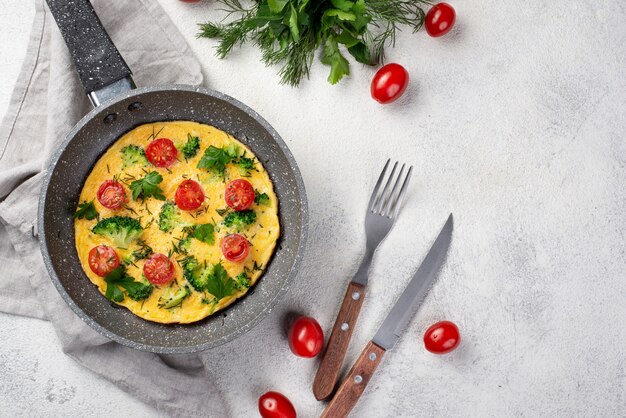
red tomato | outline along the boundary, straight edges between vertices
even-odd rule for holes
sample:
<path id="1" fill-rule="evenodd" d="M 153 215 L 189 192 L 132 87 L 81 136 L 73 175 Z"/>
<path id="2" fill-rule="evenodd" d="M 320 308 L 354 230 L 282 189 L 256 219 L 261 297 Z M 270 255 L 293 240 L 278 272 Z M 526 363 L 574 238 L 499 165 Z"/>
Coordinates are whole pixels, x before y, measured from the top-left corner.
<path id="1" fill-rule="evenodd" d="M 236 211 L 242 211 L 250 208 L 254 202 L 255 198 L 255 194 L 253 186 L 247 180 L 241 179 L 232 180 L 226 187 L 225 194 L 225 200 L 227 205 Z"/>
<path id="2" fill-rule="evenodd" d="M 452 351 L 460 344 L 460 336 L 458 328 L 455 324 L 449 321 L 441 321 L 434 324 L 427 329 L 424 335 L 424 340 L 425 348 L 429 351 L 436 354 L 444 354 Z"/>
<path id="3" fill-rule="evenodd" d="M 114 249 L 105 245 L 98 245 L 90 250 L 88 257 L 89 266 L 93 272 L 99 276 L 103 277 L 105 276 L 119 266 L 120 262 L 119 257 Z"/>
<path id="4" fill-rule="evenodd" d="M 175 200 L 178 207 L 183 210 L 189 211 L 197 209 L 201 206 L 205 198 L 203 190 L 200 184 L 193 180 L 184 180 L 178 187 L 175 194 Z"/>
<path id="5" fill-rule="evenodd" d="M 174 266 L 171 260 L 166 255 L 158 253 L 154 253 L 148 258 L 144 265 L 143 272 L 146 277 L 152 284 L 159 285 L 163 285 L 172 281 L 174 274 Z"/>
<path id="6" fill-rule="evenodd" d="M 242 235 L 238 234 L 231 234 L 224 237 L 221 244 L 221 248 L 223 253 L 227 260 L 234 262 L 240 262 L 246 259 L 249 253 L 250 245 L 246 238 Z"/>
<path id="7" fill-rule="evenodd" d="M 292 326 L 288 335 L 289 345 L 293 353 L 297 356 L 311 358 L 316 356 L 322 350 L 324 342 L 324 336 L 320 325 L 314 318 L 304 316 L 297 319 Z"/>
<path id="8" fill-rule="evenodd" d="M 145 150 L 146 157 L 152 164 L 158 167 L 167 167 L 173 164 L 176 160 L 178 151 L 171 140 L 166 138 L 159 138 L 150 143 Z"/>
<path id="9" fill-rule="evenodd" d="M 404 93 L 409 81 L 409 74 L 403 66 L 395 63 L 390 63 L 380 68 L 373 78 L 371 85 L 371 96 L 377 101 L 382 104 L 387 104 L 395 101 Z"/>
<path id="10" fill-rule="evenodd" d="M 262 395 L 259 399 L 259 403 L 258 405 L 260 414 L 264 418 L 296 418 L 297 416 L 296 411 L 290 400 L 280 393 L 271 391 Z"/>
<path id="11" fill-rule="evenodd" d="M 429 10 L 425 18 L 425 27 L 428 34 L 432 37 L 439 37 L 444 35 L 450 31 L 454 25 L 456 16 L 454 8 L 447 3 L 443 2 L 435 5 Z"/>
<path id="12" fill-rule="evenodd" d="M 100 203 L 105 207 L 109 209 L 116 210 L 122 207 L 125 202 L 126 198 L 126 194 L 123 186 L 118 181 L 114 180 L 107 180 L 102 183 L 97 192 L 97 198 Z"/>

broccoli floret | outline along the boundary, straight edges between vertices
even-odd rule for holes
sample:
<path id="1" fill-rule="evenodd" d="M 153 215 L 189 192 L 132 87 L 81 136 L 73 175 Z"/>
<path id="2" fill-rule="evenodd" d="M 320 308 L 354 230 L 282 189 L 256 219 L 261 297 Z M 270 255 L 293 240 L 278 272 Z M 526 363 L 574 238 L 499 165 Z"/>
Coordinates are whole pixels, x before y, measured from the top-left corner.
<path id="1" fill-rule="evenodd" d="M 148 298 L 151 294 L 153 290 L 153 285 L 146 281 L 135 281 L 130 285 L 124 286 L 127 291 L 127 295 L 132 299 L 137 301 L 142 300 Z"/>
<path id="2" fill-rule="evenodd" d="M 166 202 L 161 208 L 159 215 L 158 225 L 160 230 L 165 232 L 169 232 L 176 228 L 191 226 L 192 224 L 188 222 L 182 220 L 180 211 L 174 203 L 170 202 Z"/>
<path id="3" fill-rule="evenodd" d="M 162 295 L 159 300 L 158 306 L 161 308 L 169 309 L 180 306 L 185 298 L 189 296 L 191 292 L 188 286 L 182 286 L 176 291 L 170 286 L 163 291 Z"/>
<path id="4" fill-rule="evenodd" d="M 218 300 L 231 295 L 237 290 L 237 282 L 230 277 L 221 263 L 213 265 L 199 264 L 194 257 L 190 256 L 183 260 L 182 264 L 184 277 L 193 288 L 200 292 L 208 291 L 212 295 Z"/>
<path id="5" fill-rule="evenodd" d="M 224 220 L 224 225 L 227 227 L 233 227 L 238 230 L 241 230 L 248 226 L 252 224 L 256 221 L 256 213 L 252 210 L 246 210 L 244 211 L 232 212 L 227 215 Z"/>
<path id="6" fill-rule="evenodd" d="M 195 136 L 191 136 L 189 133 L 187 141 L 180 149 L 185 159 L 189 159 L 195 156 L 198 151 L 200 146 L 199 141 L 199 137 Z"/>
<path id="7" fill-rule="evenodd" d="M 125 168 L 139 164 L 143 166 L 148 165 L 148 161 L 145 155 L 144 149 L 136 145 L 130 145 L 125 146 L 121 149 L 123 165 L 123 168 Z"/>
<path id="8" fill-rule="evenodd" d="M 183 254 L 187 254 L 189 251 L 191 247 L 192 236 L 191 235 L 187 235 L 184 239 L 179 240 L 178 244 L 176 247 L 178 253 Z"/>
<path id="9" fill-rule="evenodd" d="M 114 216 L 114 217 L 103 219 L 100 221 L 93 227 L 92 232 L 110 239 L 117 247 L 123 248 L 127 248 L 129 244 L 140 236 L 143 231 L 143 228 L 138 220 L 127 216 Z"/>
<path id="10" fill-rule="evenodd" d="M 250 281 L 245 272 L 241 272 L 235 279 L 236 283 L 236 287 L 240 290 L 246 289 L 250 287 Z"/>
<path id="11" fill-rule="evenodd" d="M 183 274 L 188 283 L 197 291 L 201 292 L 207 290 L 209 278 L 212 273 L 212 266 L 200 265 L 196 259 L 192 256 L 188 256 L 182 262 Z"/>

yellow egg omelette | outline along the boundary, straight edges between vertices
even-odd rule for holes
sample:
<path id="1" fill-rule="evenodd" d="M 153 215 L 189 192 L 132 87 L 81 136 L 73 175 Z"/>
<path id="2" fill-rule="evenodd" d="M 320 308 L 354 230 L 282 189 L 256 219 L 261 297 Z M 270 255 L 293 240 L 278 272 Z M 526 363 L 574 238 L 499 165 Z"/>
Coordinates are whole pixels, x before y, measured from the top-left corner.
<path id="1" fill-rule="evenodd" d="M 249 148 L 228 134 L 214 127 L 190 121 L 173 121 L 141 125 L 122 136 L 100 157 L 85 182 L 75 214 L 75 244 L 84 273 L 106 298 L 126 308 L 143 319 L 161 323 L 191 323 L 205 318 L 226 307 L 245 294 L 261 276 L 271 258 L 280 234 L 277 198 L 269 175 Z"/>

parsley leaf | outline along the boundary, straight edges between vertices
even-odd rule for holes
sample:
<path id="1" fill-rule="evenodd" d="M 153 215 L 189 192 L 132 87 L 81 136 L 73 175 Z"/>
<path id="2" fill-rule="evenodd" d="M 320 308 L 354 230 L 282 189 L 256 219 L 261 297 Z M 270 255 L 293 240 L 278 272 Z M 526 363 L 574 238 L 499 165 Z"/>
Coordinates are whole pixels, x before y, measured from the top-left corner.
<path id="1" fill-rule="evenodd" d="M 77 211 L 73 214 L 74 219 L 84 219 L 91 220 L 96 219 L 99 215 L 96 209 L 94 204 L 94 200 L 88 202 L 86 201 L 78 205 Z"/>
<path id="2" fill-rule="evenodd" d="M 238 156 L 239 152 L 239 148 L 234 143 L 225 147 L 219 148 L 212 145 L 207 148 L 197 166 L 199 168 L 205 169 L 208 171 L 214 171 L 223 177 L 225 172 L 226 165 Z"/>
<path id="3" fill-rule="evenodd" d="M 133 181 L 130 186 L 132 193 L 133 200 L 139 200 L 137 199 L 145 200 L 146 198 L 153 197 L 159 200 L 166 200 L 162 189 L 158 186 L 163 180 L 162 176 L 157 171 L 153 171 L 147 174 L 144 178 Z"/>
<path id="4" fill-rule="evenodd" d="M 236 282 L 231 279 L 224 268 L 221 263 L 214 265 L 212 277 L 210 279 L 207 284 L 207 290 L 220 301 L 223 298 L 231 295 L 235 292 L 236 288 Z"/>
<path id="5" fill-rule="evenodd" d="M 344 75 L 350 75 L 349 63 L 340 52 L 336 38 L 329 37 L 326 41 L 323 53 L 321 60 L 323 64 L 329 65 L 331 69 L 328 79 L 329 83 L 335 84 L 342 79 Z M 338 13 L 345 13 L 337 9 L 333 9 Z M 327 11 L 328 13 L 332 11 Z"/>
<path id="6" fill-rule="evenodd" d="M 151 284 L 136 281 L 130 276 L 126 274 L 126 270 L 124 265 L 120 265 L 115 269 L 105 276 L 105 281 L 107 285 L 105 293 L 105 297 L 111 301 L 120 302 L 124 300 L 124 294 L 120 288 L 120 287 L 126 290 L 127 294 L 131 299 L 140 300 L 149 297 L 152 292 L 153 288 Z"/>
<path id="7" fill-rule="evenodd" d="M 215 240 L 214 235 L 214 224 L 199 224 L 194 227 L 193 235 L 198 240 L 208 244 L 214 244 Z"/>

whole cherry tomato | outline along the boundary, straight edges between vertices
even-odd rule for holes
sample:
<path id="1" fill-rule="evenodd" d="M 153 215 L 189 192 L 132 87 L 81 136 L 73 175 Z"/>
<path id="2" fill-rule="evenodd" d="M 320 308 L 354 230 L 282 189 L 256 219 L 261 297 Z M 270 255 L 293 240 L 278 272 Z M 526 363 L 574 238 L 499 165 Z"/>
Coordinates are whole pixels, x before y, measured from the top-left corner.
<path id="1" fill-rule="evenodd" d="M 173 142 L 167 138 L 158 138 L 148 145 L 145 150 L 146 157 L 151 163 L 157 167 L 167 167 L 173 164 L 176 160 L 177 154 L 178 152 Z"/>
<path id="2" fill-rule="evenodd" d="M 158 253 L 150 255 L 144 265 L 143 272 L 150 283 L 157 285 L 163 285 L 172 281 L 174 274 L 174 266 L 171 260 L 166 255 Z"/>
<path id="3" fill-rule="evenodd" d="M 373 78 L 371 85 L 371 96 L 377 101 L 382 104 L 386 104 L 391 103 L 398 99 L 405 91 L 409 81 L 409 74 L 403 66 L 395 63 L 390 63 L 380 68 Z"/>
<path id="4" fill-rule="evenodd" d="M 178 207 L 183 210 L 189 211 L 198 209 L 202 204 L 205 198 L 204 192 L 200 184 L 193 180 L 188 179 L 181 182 L 175 193 L 175 200 Z"/>
<path id="5" fill-rule="evenodd" d="M 434 324 L 427 329 L 424 335 L 424 340 L 425 348 L 429 351 L 436 354 L 444 354 L 452 351 L 460 344 L 460 336 L 458 328 L 455 324 L 449 321 L 441 321 Z"/>
<path id="6" fill-rule="evenodd" d="M 454 25 L 456 16 L 454 8 L 447 3 L 443 2 L 435 5 L 429 10 L 425 18 L 425 27 L 428 34 L 432 37 L 439 37 L 444 35 L 450 31 Z"/>
<path id="7" fill-rule="evenodd" d="M 289 345 L 292 352 L 296 355 L 302 357 L 311 358 L 316 356 L 322 350 L 324 342 L 324 337 L 323 332 L 318 322 L 314 318 L 304 316 L 297 319 L 291 327 L 288 337 Z"/>
<path id="8" fill-rule="evenodd" d="M 113 248 L 105 245 L 98 245 L 90 250 L 88 257 L 89 266 L 93 272 L 99 276 L 104 277 L 109 273 L 119 266 L 120 262 L 119 256 Z"/>
<path id="9" fill-rule="evenodd" d="M 242 211 L 250 208 L 254 202 L 255 198 L 255 192 L 251 183 L 244 179 L 235 179 L 226 185 L 225 194 L 225 201 L 227 205 L 236 211 Z"/>
<path id="10" fill-rule="evenodd" d="M 278 392 L 271 391 L 262 395 L 259 399 L 258 405 L 260 414 L 264 418 L 297 418 L 296 410 L 288 398 Z"/>
<path id="11" fill-rule="evenodd" d="M 107 180 L 102 183 L 97 192 L 97 198 L 100 203 L 105 207 L 109 209 L 116 210 L 121 208 L 125 202 L 126 198 L 124 187 L 118 181 L 114 180 Z"/>

